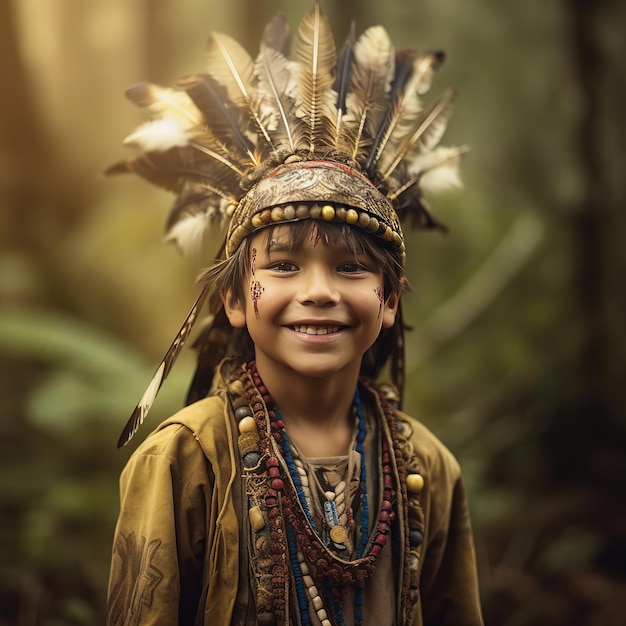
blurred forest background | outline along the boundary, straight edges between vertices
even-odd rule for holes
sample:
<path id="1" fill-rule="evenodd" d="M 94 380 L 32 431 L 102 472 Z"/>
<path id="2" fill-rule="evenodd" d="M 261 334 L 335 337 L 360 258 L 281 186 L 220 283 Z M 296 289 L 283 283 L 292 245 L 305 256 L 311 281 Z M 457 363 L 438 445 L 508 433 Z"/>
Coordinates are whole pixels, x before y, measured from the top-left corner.
<path id="1" fill-rule="evenodd" d="M 615 0 L 383 0 L 322 0 L 341 43 L 354 14 L 358 30 L 383 22 L 397 47 L 442 48 L 449 54 L 433 86 L 433 95 L 452 85 L 459 91 L 457 110 L 443 144 L 470 144 L 463 170 L 465 189 L 432 199 L 433 213 L 452 228 L 449 234 L 409 234 L 411 292 L 407 298 L 409 388 L 404 408 L 430 426 L 458 456 L 464 468 L 474 522 L 486 621 L 490 626 L 563 625 L 610 626 L 626 623 L 626 379 L 625 375 L 626 193 L 626 3 Z M 136 178 L 103 179 L 104 168 L 128 153 L 120 142 L 144 117 L 122 95 L 128 86 L 143 79 L 171 86 L 179 76 L 203 70 L 204 46 L 211 29 L 235 35 L 255 55 L 263 24 L 280 9 L 296 24 L 313 3 L 282 0 L 5 0 L 0 3 L 0 63 L 3 89 L 0 110 L 0 624 L 9 626 L 102 625 L 112 533 L 118 509 L 118 476 L 129 454 L 151 427 L 181 406 L 193 366 L 193 353 L 186 349 L 153 410 L 148 427 L 125 450 L 116 451 L 117 436 L 196 295 L 195 267 L 160 240 L 171 197 Z"/>

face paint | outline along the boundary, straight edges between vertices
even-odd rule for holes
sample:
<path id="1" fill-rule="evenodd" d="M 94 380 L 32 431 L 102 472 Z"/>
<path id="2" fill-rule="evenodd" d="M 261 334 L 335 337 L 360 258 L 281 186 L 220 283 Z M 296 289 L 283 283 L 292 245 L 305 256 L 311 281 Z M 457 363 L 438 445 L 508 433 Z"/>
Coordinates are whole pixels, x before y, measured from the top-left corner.
<path id="1" fill-rule="evenodd" d="M 251 255 L 251 275 L 254 276 L 256 271 L 256 262 L 257 250 L 256 248 L 252 248 Z"/>
<path id="2" fill-rule="evenodd" d="M 258 303 L 263 292 L 264 288 L 259 281 L 255 280 L 251 282 L 250 291 L 256 318 L 260 320 L 260 315 L 258 309 Z"/>
<path id="3" fill-rule="evenodd" d="M 384 286 L 380 285 L 373 290 L 376 294 L 379 300 L 379 311 L 378 315 L 380 316 L 384 302 Z"/>
<path id="4" fill-rule="evenodd" d="M 317 246 L 321 238 L 321 234 L 318 227 L 317 228 L 317 224 L 314 224 L 311 229 L 310 234 L 310 238 L 312 242 L 312 246 L 315 247 Z"/>

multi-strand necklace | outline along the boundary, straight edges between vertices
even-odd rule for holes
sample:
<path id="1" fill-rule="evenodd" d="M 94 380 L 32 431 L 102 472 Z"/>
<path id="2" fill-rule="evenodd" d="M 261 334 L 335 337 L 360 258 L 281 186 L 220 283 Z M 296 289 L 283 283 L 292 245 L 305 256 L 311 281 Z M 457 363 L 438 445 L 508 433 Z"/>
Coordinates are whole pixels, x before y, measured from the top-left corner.
<path id="1" fill-rule="evenodd" d="M 247 478 L 251 525 L 254 532 L 253 543 L 257 590 L 257 622 L 262 625 L 287 624 L 289 620 L 290 583 L 292 571 L 296 599 L 303 626 L 310 625 L 310 606 L 323 626 L 343 626 L 343 601 L 348 587 L 355 588 L 355 623 L 360 625 L 363 619 L 362 608 L 364 583 L 374 572 L 376 562 L 386 544 L 395 518 L 394 504 L 397 489 L 405 498 L 406 486 L 394 484 L 396 474 L 400 480 L 407 475 L 404 462 L 394 443 L 395 421 L 391 432 L 388 424 L 380 430 L 380 506 L 370 534 L 370 504 L 367 491 L 367 473 L 364 447 L 366 426 L 359 389 L 355 394 L 354 408 L 357 426 L 355 449 L 360 459 L 360 469 L 354 511 L 350 505 L 347 481 L 340 481 L 333 490 L 324 490 L 320 525 L 316 522 L 313 509 L 313 475 L 307 471 L 285 429 L 284 420 L 252 362 L 239 376 L 247 403 L 235 409 L 241 435 L 239 445 Z M 357 542 L 355 560 L 347 558 L 352 535 Z M 403 575 L 403 596 L 408 598 L 408 575 Z M 408 574 L 409 555 L 406 549 L 403 570 Z M 403 522 L 404 536 L 408 537 L 409 528 Z"/>

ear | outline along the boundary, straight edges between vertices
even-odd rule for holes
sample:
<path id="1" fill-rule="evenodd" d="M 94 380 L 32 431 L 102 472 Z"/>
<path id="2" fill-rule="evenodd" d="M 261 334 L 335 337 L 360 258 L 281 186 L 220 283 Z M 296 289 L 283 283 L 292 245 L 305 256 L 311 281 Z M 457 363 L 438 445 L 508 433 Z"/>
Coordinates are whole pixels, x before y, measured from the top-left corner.
<path id="1" fill-rule="evenodd" d="M 231 290 L 226 293 L 221 295 L 221 299 L 224 306 L 225 312 L 232 327 L 235 328 L 244 328 L 246 325 L 246 319 L 245 304 L 239 299 L 235 297 Z"/>
<path id="2" fill-rule="evenodd" d="M 382 327 L 386 329 L 390 328 L 394 325 L 398 308 L 400 297 L 398 293 L 391 293 L 384 303 Z"/>

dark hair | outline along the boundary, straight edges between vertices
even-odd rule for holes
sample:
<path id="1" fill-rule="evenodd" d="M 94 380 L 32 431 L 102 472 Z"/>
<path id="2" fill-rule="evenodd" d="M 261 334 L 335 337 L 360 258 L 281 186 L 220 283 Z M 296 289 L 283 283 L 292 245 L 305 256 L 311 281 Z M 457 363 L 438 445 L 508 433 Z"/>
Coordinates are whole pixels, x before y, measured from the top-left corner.
<path id="1" fill-rule="evenodd" d="M 381 271 L 383 277 L 385 299 L 395 293 L 399 298 L 407 287 L 405 272 L 400 256 L 393 248 L 359 227 L 352 227 L 344 223 L 338 224 L 309 219 L 267 226 L 264 230 L 268 230 L 267 245 L 269 249 L 273 229 L 279 226 L 288 226 L 289 246 L 296 251 L 311 235 L 312 228 L 317 228 L 316 236 L 326 246 L 343 246 L 356 255 L 364 254 L 370 257 Z M 219 262 L 202 272 L 199 278 L 199 283 L 211 287 L 212 309 L 217 311 L 219 298 L 229 292 L 237 302 L 243 301 L 250 270 L 251 234 L 242 241 L 238 249 L 227 259 Z M 393 329 L 383 329 L 376 341 L 364 356 L 361 370 L 364 375 L 375 378 L 393 350 L 389 340 L 396 334 Z M 240 330 L 236 329 L 230 348 L 240 357 L 246 360 L 253 359 L 254 348 L 246 328 Z M 396 332 L 403 323 L 399 315 L 396 321 Z"/>

